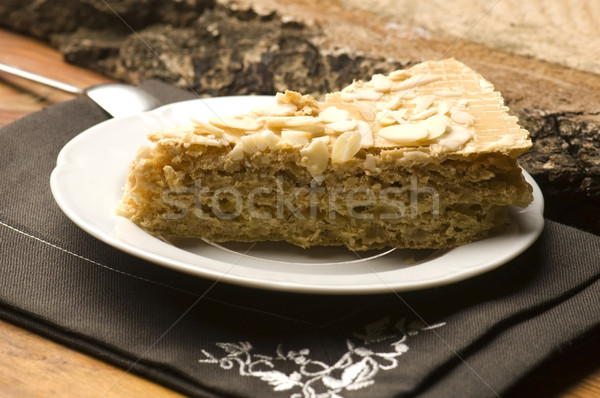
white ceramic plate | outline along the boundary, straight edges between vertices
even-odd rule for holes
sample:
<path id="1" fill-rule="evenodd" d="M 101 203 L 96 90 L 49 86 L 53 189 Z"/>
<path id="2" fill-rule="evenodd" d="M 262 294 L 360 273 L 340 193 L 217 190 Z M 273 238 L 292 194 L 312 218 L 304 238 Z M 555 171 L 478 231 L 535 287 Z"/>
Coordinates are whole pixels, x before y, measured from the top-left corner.
<path id="1" fill-rule="evenodd" d="M 191 116 L 199 119 L 218 114 L 229 114 L 242 112 L 261 104 L 273 101 L 273 97 L 238 96 L 187 101 L 173 104 L 139 115 L 106 121 L 83 132 L 67 144 L 59 154 L 56 167 L 51 176 L 51 188 L 56 201 L 68 217 L 90 234 L 116 248 L 149 261 L 184 272 L 221 281 L 260 288 L 313 293 L 379 293 L 427 288 L 455 282 L 492 270 L 519 255 L 535 241 L 543 229 L 543 196 L 530 175 L 525 176 L 534 189 L 534 202 L 526 209 L 510 209 L 511 227 L 503 234 L 446 251 L 383 250 L 356 254 L 344 248 L 326 248 L 302 249 L 284 243 L 235 244 L 217 245 L 198 240 L 182 240 L 170 245 L 146 233 L 127 219 L 115 215 L 114 210 L 120 199 L 128 168 L 139 147 L 145 143 L 147 133 L 179 123 L 188 123 Z"/>

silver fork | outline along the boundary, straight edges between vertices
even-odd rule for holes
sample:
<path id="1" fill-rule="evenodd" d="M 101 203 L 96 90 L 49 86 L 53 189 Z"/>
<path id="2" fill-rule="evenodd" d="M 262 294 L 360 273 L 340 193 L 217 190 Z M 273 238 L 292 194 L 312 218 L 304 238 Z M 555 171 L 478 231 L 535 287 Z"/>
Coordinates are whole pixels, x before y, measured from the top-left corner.
<path id="1" fill-rule="evenodd" d="M 138 88 L 130 85 L 118 83 L 109 83 L 97 85 L 87 88 L 83 88 L 69 84 L 46 77 L 12 66 L 0 63 L 0 71 L 42 84 L 69 93 L 77 95 L 85 95 L 97 104 L 113 117 L 120 117 L 132 115 L 156 108 L 161 105 L 153 96 Z"/>

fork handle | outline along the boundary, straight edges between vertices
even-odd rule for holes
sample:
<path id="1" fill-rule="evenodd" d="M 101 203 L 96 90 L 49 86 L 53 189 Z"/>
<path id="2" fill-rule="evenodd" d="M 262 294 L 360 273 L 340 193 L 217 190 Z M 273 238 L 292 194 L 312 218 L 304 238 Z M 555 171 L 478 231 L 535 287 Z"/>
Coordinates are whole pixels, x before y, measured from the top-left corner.
<path id="1" fill-rule="evenodd" d="M 82 88 L 65 83 L 30 72 L 24 70 L 19 68 L 0 63 L 0 71 L 42 84 L 51 87 L 55 88 L 68 93 L 80 95 L 86 92 Z"/>

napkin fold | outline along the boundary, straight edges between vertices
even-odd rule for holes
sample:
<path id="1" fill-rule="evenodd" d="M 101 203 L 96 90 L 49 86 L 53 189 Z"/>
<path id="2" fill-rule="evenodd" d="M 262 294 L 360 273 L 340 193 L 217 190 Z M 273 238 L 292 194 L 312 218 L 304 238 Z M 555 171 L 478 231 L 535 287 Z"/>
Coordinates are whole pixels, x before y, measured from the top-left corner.
<path id="1" fill-rule="evenodd" d="M 0 184 L 3 192 L 0 207 L 0 317 L 194 397 L 478 397 L 519 396 L 519 387 L 529 374 L 548 362 L 559 360 L 571 349 L 600 336 L 600 237 L 549 221 L 539 240 L 521 256 L 489 273 L 451 285 L 415 292 L 352 296 L 308 295 L 246 288 L 190 276 L 132 257 L 96 240 L 77 227 L 59 210 L 50 193 L 49 178 L 60 149 L 77 134 L 109 117 L 86 97 L 55 105 L 1 128 Z M 154 80 L 140 86 L 166 103 L 195 97 L 191 94 Z"/>

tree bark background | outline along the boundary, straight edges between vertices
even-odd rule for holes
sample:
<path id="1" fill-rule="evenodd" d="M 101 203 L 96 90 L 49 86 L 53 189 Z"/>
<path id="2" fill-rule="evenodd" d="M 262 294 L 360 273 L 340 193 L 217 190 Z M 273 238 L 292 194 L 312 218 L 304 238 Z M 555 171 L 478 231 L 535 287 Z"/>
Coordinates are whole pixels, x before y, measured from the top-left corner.
<path id="1" fill-rule="evenodd" d="M 454 21 L 443 7 L 431 7 L 428 12 L 435 17 L 423 19 L 423 11 L 408 7 L 410 2 L 374 1 L 372 7 L 352 0 L 236 0 L 124 0 L 120 1 L 84 0 L 3 0 L 0 6 L 0 25 L 45 40 L 60 50 L 68 61 L 113 78 L 135 84 L 150 78 L 158 78 L 205 96 L 252 94 L 270 94 L 289 89 L 320 96 L 329 91 L 340 89 L 354 79 L 367 78 L 374 73 L 387 72 L 425 60 L 453 56 L 479 71 L 502 92 L 509 107 L 532 136 L 534 148 L 520 159 L 523 167 L 535 177 L 544 192 L 548 217 L 595 232 L 600 234 L 600 75 L 592 73 L 598 65 L 586 58 L 563 59 L 574 40 L 570 35 L 554 54 L 536 57 L 535 48 L 547 49 L 552 42 L 531 43 L 523 41 L 522 46 L 514 48 L 500 37 L 490 40 L 474 29 L 495 20 L 480 9 L 478 19 L 454 19 L 464 25 L 433 29 L 426 22 L 432 20 Z M 530 40 L 521 23 L 519 40 Z"/>

